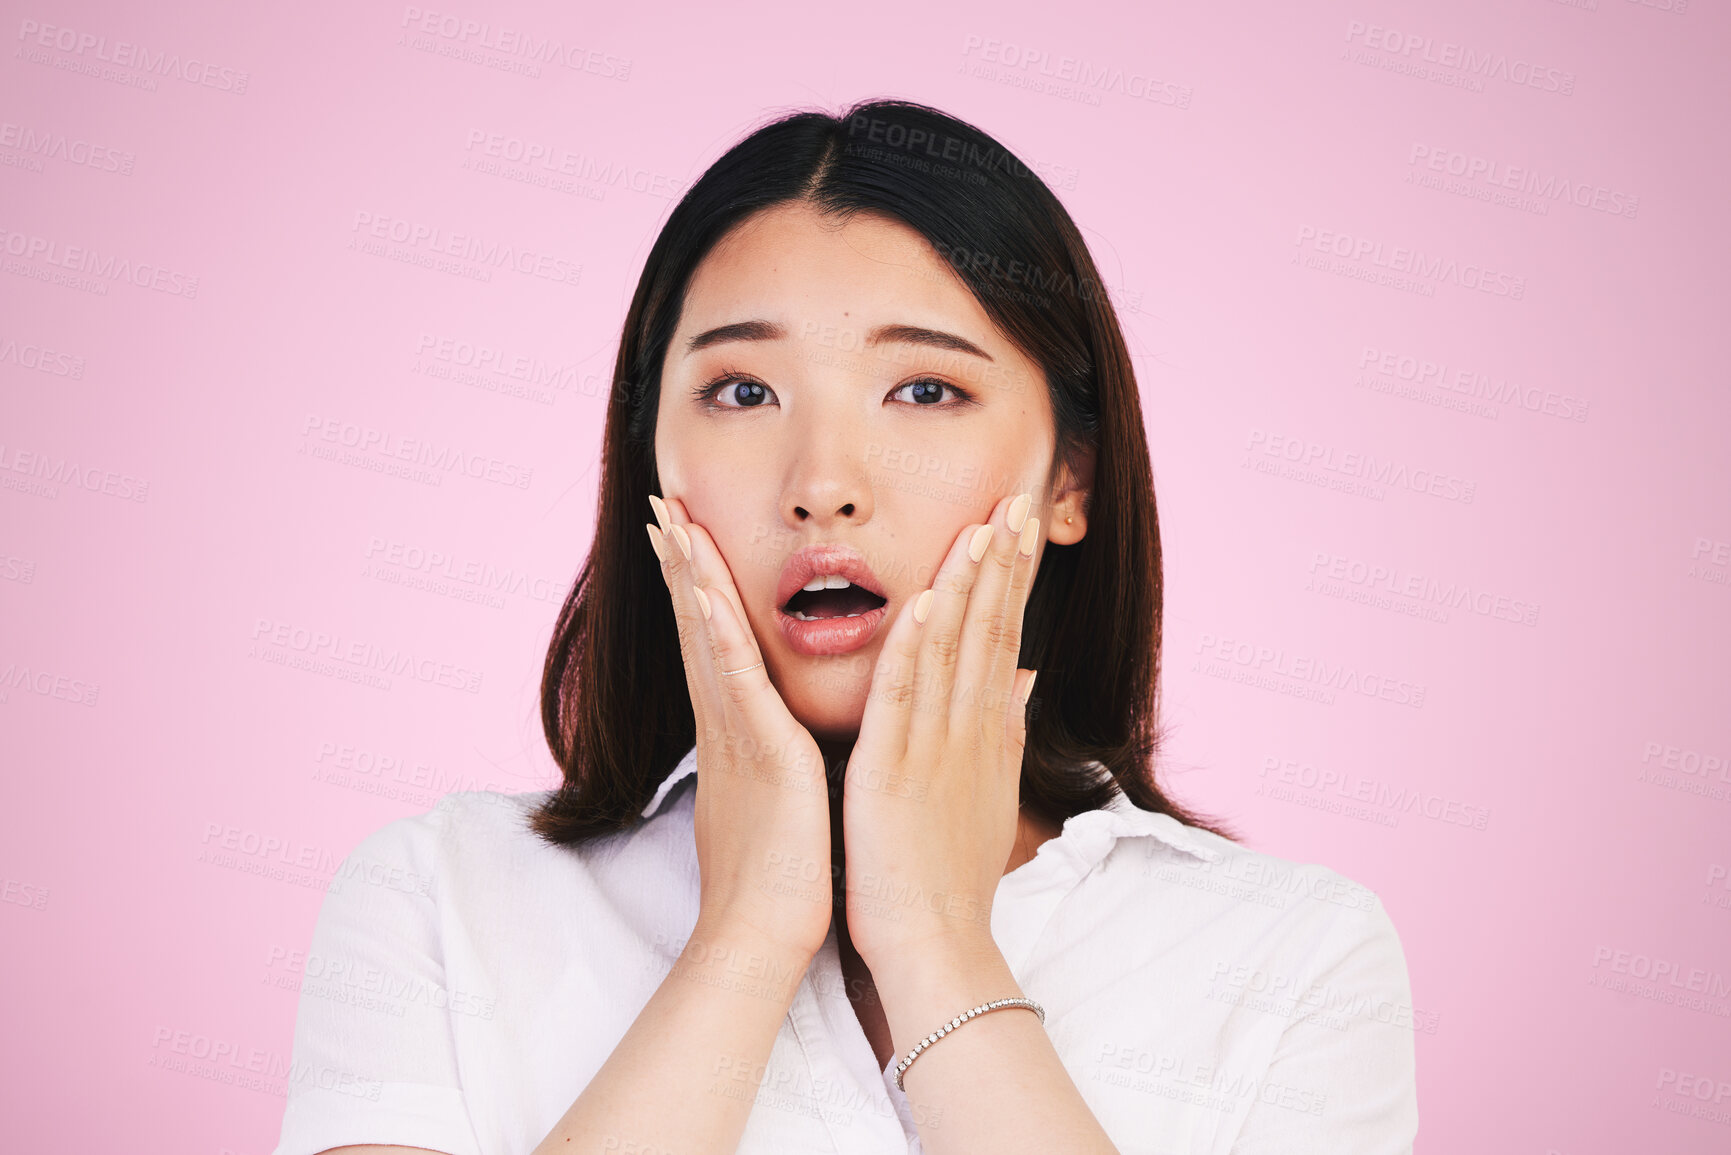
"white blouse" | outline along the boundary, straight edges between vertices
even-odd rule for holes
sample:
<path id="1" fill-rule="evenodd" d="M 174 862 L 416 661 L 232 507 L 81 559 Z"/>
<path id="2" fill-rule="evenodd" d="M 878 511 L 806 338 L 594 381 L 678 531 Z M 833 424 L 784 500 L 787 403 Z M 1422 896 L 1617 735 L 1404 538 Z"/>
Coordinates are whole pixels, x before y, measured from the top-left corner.
<path id="1" fill-rule="evenodd" d="M 1072 1079 L 1120 1152 L 1168 1155 L 1393 1155 L 1411 1150 L 1417 1126 L 1413 1008 L 1399 935 L 1374 893 L 1321 865 L 1296 865 L 1134 806 L 1120 795 L 1110 807 L 1071 817 L 1031 860 L 1001 878 L 990 929 L 1023 993 L 1047 1009 L 1045 1028 Z M 338 871 L 303 959 L 287 1106 L 275 1155 L 311 1155 L 349 1143 L 402 1144 L 458 1155 L 528 1155 L 610 1055 L 674 963 L 697 919 L 699 879 L 693 832 L 695 749 L 661 783 L 638 828 L 572 849 L 547 845 L 525 823 L 548 793 L 454 792 L 428 813 L 394 820 L 362 841 Z M 745 1153 L 919 1153 L 919 1119 L 893 1081 L 894 1055 L 882 1070 L 848 1000 L 833 928 L 802 980 L 771 1050 L 738 1151 Z M 748 1072 L 727 1072 L 720 1093 L 754 1094 Z"/>

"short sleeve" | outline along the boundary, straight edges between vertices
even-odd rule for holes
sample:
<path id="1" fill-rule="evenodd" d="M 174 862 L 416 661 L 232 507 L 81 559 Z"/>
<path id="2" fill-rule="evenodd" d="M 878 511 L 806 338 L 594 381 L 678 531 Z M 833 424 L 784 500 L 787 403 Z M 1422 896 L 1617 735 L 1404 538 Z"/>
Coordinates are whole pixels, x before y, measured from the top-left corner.
<path id="1" fill-rule="evenodd" d="M 283 1125 L 274 1155 L 311 1155 L 348 1144 L 402 1145 L 459 1155 L 481 1155 L 459 1080 L 440 932 L 438 852 L 450 811 L 442 807 L 428 814 L 399 819 L 366 837 L 343 862 L 323 902 L 303 964 Z"/>
<path id="2" fill-rule="evenodd" d="M 1405 1155 L 1412 1151 L 1417 1129 L 1415 1031 L 1424 1025 L 1413 1010 L 1406 960 L 1396 929 L 1380 902 L 1368 909 L 1343 907 L 1328 936 L 1312 978 L 1293 1002 L 1285 1028 L 1230 1153 L 1238 1155 Z"/>

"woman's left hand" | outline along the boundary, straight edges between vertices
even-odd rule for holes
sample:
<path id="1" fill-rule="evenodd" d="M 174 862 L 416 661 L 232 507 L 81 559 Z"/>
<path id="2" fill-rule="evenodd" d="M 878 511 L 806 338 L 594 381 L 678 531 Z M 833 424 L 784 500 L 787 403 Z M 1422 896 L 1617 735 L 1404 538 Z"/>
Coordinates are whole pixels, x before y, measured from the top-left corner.
<path id="1" fill-rule="evenodd" d="M 991 944 L 990 917 L 993 899 L 1017 836 L 1020 779 L 1026 731 L 1025 707 L 1035 672 L 1017 668 L 1025 603 L 1034 575 L 1040 521 L 1029 515 L 1030 495 L 999 500 L 988 524 L 963 528 L 929 589 L 905 605 L 885 638 L 855 745 L 847 762 L 843 801 L 848 935 L 868 968 L 908 956 L 903 952 L 978 948 Z"/>

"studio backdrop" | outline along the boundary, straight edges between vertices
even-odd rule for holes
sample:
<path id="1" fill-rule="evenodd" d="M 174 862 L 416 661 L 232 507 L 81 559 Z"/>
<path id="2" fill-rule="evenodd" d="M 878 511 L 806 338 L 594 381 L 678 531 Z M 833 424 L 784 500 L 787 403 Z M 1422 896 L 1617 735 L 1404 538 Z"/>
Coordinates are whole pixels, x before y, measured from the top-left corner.
<path id="1" fill-rule="evenodd" d="M 593 535 L 600 438 L 621 322 L 652 238 L 689 183 L 731 143 L 777 114 L 883 96 L 929 103 L 993 133 L 1053 189 L 1082 228 L 1125 329 L 1142 395 L 1165 549 L 1164 782 L 1181 802 L 1229 821 L 1257 851 L 1327 866 L 1373 890 L 1399 928 L 1412 979 L 1412 1005 L 1340 1005 L 1260 972 L 1197 973 L 1187 997 L 1237 1001 L 1275 1015 L 1378 1016 L 1415 1033 L 1421 1151 L 1586 1155 L 1731 1151 L 1731 397 L 1725 367 L 1730 17 L 1697 0 L 930 5 L 490 3 L 127 4 L 18 0 L 0 23 L 0 967 L 0 1111 L 7 1150 L 263 1155 L 277 1142 L 303 991 L 372 1006 L 453 996 L 325 973 L 306 950 L 321 900 L 333 886 L 402 884 L 341 874 L 360 838 L 455 791 L 532 792 L 557 781 L 536 708 L 546 642 Z M 1147 1056 L 1136 1075 L 1148 1095 L 1262 1093 L 1194 1056 Z M 873 465 L 906 486 L 944 482 L 945 461 L 904 458 Z M 1226 880 L 1254 900 L 1293 901 L 1278 878 Z M 936 173 L 955 158 L 887 141 Z"/>

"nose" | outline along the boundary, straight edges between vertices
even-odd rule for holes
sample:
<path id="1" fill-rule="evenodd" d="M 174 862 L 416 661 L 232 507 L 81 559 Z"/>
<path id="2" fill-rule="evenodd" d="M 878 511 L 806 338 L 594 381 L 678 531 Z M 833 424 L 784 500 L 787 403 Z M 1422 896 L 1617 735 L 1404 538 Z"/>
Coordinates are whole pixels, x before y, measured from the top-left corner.
<path id="1" fill-rule="evenodd" d="M 870 519 L 874 505 L 869 472 L 866 465 L 868 448 L 864 429 L 851 422 L 828 415 L 807 423 L 792 433 L 789 467 L 781 503 L 784 523 L 793 530 L 815 528 L 823 532 L 842 524 L 853 525 L 862 524 Z"/>

